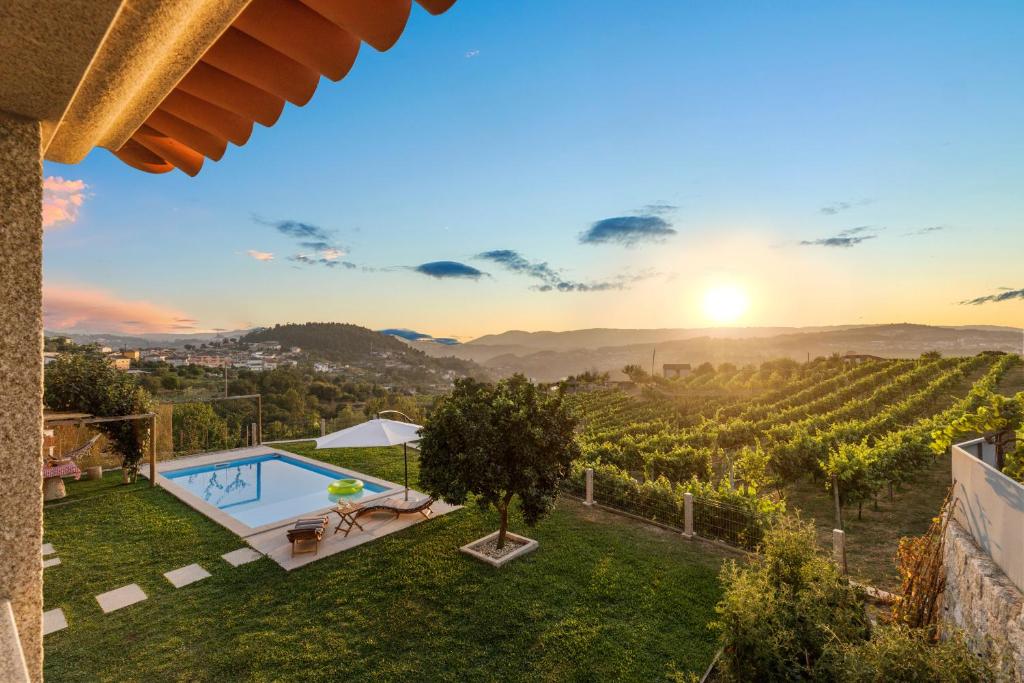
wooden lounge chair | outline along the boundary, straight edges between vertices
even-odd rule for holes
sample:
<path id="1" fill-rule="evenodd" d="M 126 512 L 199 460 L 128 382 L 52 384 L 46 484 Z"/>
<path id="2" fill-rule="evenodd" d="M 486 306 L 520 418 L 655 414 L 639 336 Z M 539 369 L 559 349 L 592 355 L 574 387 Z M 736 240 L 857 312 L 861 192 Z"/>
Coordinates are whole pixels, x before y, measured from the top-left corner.
<path id="1" fill-rule="evenodd" d="M 298 519 L 292 529 L 287 530 L 287 537 L 292 546 L 292 556 L 299 553 L 318 552 L 318 545 L 328 524 L 328 517 Z"/>
<path id="2" fill-rule="evenodd" d="M 359 503 L 340 506 L 334 510 L 341 518 L 338 525 L 335 529 L 335 533 L 342 532 L 347 536 L 354 525 L 363 530 L 362 526 L 358 524 L 358 517 L 379 512 L 389 512 L 394 514 L 396 518 L 403 514 L 419 513 L 429 520 L 431 513 L 430 506 L 436 501 L 431 496 L 423 499 L 409 501 L 393 498 L 363 504 Z"/>

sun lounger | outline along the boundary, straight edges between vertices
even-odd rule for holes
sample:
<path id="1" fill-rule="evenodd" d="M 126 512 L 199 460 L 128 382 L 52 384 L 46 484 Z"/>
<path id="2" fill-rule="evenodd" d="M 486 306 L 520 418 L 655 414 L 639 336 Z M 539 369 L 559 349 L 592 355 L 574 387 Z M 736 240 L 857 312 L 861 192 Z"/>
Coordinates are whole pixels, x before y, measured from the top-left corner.
<path id="1" fill-rule="evenodd" d="M 357 523 L 358 517 L 379 512 L 387 512 L 392 513 L 397 517 L 403 514 L 409 514 L 418 513 L 429 519 L 432 512 L 430 507 L 436 500 L 432 498 L 428 497 L 420 500 L 405 500 L 393 498 L 367 503 L 348 504 L 335 508 L 334 512 L 341 518 L 334 533 L 343 532 L 347 537 L 353 526 L 358 526 L 362 531 L 363 527 Z"/>
<path id="2" fill-rule="evenodd" d="M 292 528 L 287 531 L 287 537 L 292 546 L 292 556 L 299 553 L 311 552 L 316 553 L 318 549 L 318 545 L 328 524 L 328 518 L 324 517 L 299 519 Z"/>

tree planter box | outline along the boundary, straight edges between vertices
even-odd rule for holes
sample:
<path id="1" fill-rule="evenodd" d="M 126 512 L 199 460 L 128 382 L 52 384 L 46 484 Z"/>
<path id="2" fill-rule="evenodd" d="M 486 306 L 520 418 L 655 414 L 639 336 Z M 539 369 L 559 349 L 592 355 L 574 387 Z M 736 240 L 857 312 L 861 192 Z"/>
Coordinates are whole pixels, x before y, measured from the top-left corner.
<path id="1" fill-rule="evenodd" d="M 510 541 L 521 545 L 499 558 L 492 557 L 477 548 L 496 538 L 500 532 L 496 531 L 484 537 L 460 547 L 460 551 L 476 559 L 492 566 L 498 568 L 517 558 L 532 552 L 539 546 L 539 542 L 510 532 L 506 532 L 506 544 Z"/>

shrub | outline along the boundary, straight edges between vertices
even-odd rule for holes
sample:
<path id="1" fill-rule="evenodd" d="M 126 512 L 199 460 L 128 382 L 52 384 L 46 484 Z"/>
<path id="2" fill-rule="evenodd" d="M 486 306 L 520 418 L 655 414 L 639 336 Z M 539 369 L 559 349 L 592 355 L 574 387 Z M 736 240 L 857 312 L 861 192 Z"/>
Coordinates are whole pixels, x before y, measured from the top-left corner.
<path id="1" fill-rule="evenodd" d="M 870 640 L 856 643 L 844 643 L 837 640 L 829 644 L 815 668 L 815 678 L 819 680 L 832 680 L 847 683 L 873 683 L 877 681 L 933 681 L 939 683 L 969 683 L 992 680 L 995 676 L 984 661 L 972 654 L 959 634 L 937 644 L 930 643 L 927 630 L 910 628 L 900 625 L 877 627 Z"/>
<path id="2" fill-rule="evenodd" d="M 838 571 L 832 563 L 819 554 L 813 525 L 791 518 L 784 518 L 765 535 L 761 557 L 745 568 L 731 561 L 723 569 L 721 578 L 726 592 L 716 608 L 718 617 L 712 626 L 718 631 L 723 650 L 720 665 L 724 678 L 735 681 L 801 679 L 810 677 L 823 652 L 833 639 L 853 643 L 865 641 L 869 634 L 869 624 L 860 594 Z"/>

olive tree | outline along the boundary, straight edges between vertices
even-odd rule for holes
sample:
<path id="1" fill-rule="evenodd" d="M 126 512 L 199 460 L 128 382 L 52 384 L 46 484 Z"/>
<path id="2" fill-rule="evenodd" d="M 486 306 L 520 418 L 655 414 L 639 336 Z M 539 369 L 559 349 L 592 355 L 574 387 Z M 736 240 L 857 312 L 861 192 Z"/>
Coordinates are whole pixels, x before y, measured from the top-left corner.
<path id="1" fill-rule="evenodd" d="M 420 483 L 427 492 L 452 504 L 463 504 L 471 494 L 484 507 L 494 506 L 501 516 L 497 548 L 503 548 L 506 536 L 509 504 L 517 495 L 525 522 L 532 527 L 552 508 L 561 480 L 567 476 L 571 463 L 580 453 L 574 438 L 575 421 L 559 394 L 540 390 L 520 374 L 492 385 L 469 379 L 458 380 L 453 391 L 441 401 L 424 425 L 421 444 Z"/>

